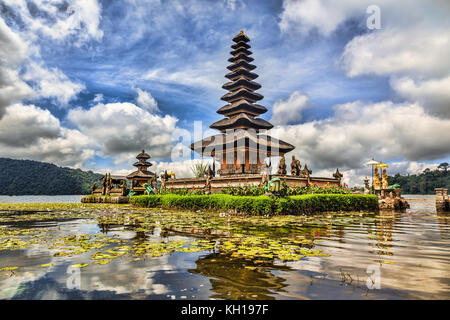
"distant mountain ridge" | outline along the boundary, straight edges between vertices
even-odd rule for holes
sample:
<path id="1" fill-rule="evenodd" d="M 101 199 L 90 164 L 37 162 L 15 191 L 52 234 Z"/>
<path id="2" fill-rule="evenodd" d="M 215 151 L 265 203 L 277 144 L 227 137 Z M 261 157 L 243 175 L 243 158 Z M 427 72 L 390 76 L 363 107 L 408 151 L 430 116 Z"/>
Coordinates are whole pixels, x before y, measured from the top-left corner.
<path id="1" fill-rule="evenodd" d="M 80 169 L 73 169 L 65 167 L 59 167 L 54 164 L 30 160 L 20 160 L 5 158 L 0 158 L 0 195 L 74 195 L 89 194 L 91 191 L 90 186 L 104 175 L 98 174 L 91 171 L 84 171 Z"/>

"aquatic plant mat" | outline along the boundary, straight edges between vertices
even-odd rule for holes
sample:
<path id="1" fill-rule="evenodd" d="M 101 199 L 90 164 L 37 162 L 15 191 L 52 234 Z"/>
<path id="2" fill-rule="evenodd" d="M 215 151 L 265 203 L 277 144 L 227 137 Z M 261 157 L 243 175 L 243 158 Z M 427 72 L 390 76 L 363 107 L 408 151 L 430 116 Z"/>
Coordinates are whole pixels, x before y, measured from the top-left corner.
<path id="1" fill-rule="evenodd" d="M 300 216 L 253 217 L 233 216 L 217 213 L 182 211 L 152 210 L 134 207 L 129 205 L 93 204 L 52 204 L 0 204 L 0 254 L 4 251 L 24 250 L 35 247 L 47 250 L 52 262 L 39 265 L 43 268 L 52 267 L 56 260 L 83 254 L 84 260 L 71 266 L 77 268 L 82 268 L 92 265 L 105 265 L 116 259 L 125 259 L 129 262 L 158 257 L 176 252 L 212 252 L 224 255 L 229 259 L 240 259 L 247 261 L 249 269 L 261 266 L 274 260 L 295 261 L 307 256 L 327 256 L 319 250 L 312 249 L 314 242 L 314 234 L 317 230 L 329 228 L 331 216 L 320 219 L 314 217 Z M 31 224 L 41 224 L 45 226 L 47 222 L 60 222 L 69 221 L 82 218 L 85 224 L 94 224 L 99 226 L 99 231 L 85 234 L 62 232 L 60 225 L 57 230 L 51 223 L 49 227 L 27 228 Z M 11 276 L 20 271 L 21 266 L 9 265 L 0 265 L 0 276 Z M 122 239 L 111 230 L 122 232 L 134 232 L 139 241 L 130 241 Z M 197 238 L 191 241 L 184 238 L 169 238 L 169 234 Z M 150 237 L 156 230 L 166 238 Z M 338 223 L 349 222 L 347 217 Z M 364 215 L 354 213 L 357 218 Z"/>
<path id="2" fill-rule="evenodd" d="M 448 219 L 432 213 L 421 213 L 410 222 L 407 216 L 365 212 L 325 213 L 310 215 L 296 215 L 254 216 L 229 214 L 222 210 L 206 211 L 170 210 L 158 208 L 144 208 L 131 205 L 42 203 L 38 204 L 0 204 L 0 299 L 210 299 L 254 299 L 334 297 L 345 298 L 385 298 L 402 296 L 396 288 L 403 288 L 414 297 L 443 297 L 435 274 L 444 279 L 448 278 L 447 254 L 444 238 L 448 229 Z M 365 274 L 367 266 L 374 264 L 383 268 L 383 289 L 367 291 Z M 410 279 L 415 277 L 424 278 L 435 283 L 426 293 L 417 292 L 417 286 L 405 280 L 399 285 L 398 278 Z M 425 236 L 432 242 L 422 250 L 416 243 Z M 395 284 L 394 289 L 384 290 L 389 283 Z M 434 258 L 432 266 L 428 264 L 431 252 Z M 425 235 L 418 235 L 427 225 Z M 438 272 L 428 275 L 429 269 Z M 411 259 L 418 262 L 411 267 Z"/>
<path id="3" fill-rule="evenodd" d="M 217 209 L 253 215 L 307 214 L 320 212 L 341 211 L 372 211 L 378 209 L 378 198 L 374 195 L 346 194 L 309 194 L 284 197 L 266 196 L 235 196 L 223 194 L 203 195 L 184 195 L 164 194 L 166 195 L 135 196 L 130 198 L 130 203 L 144 207 L 178 208 L 188 210 L 217 210 Z"/>

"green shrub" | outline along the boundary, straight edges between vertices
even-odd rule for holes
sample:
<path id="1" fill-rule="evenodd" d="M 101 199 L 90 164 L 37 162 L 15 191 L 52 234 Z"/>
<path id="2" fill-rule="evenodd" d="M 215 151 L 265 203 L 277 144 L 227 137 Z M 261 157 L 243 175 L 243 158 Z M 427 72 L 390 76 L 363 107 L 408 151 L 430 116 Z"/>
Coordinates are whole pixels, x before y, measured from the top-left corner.
<path id="1" fill-rule="evenodd" d="M 371 210 L 378 209 L 378 200 L 376 196 L 372 195 L 346 194 L 308 194 L 306 195 L 294 196 L 288 197 L 288 203 L 278 207 L 279 210 L 284 210 L 277 213 L 291 214 L 302 213 L 306 214 L 315 212 L 336 211 L 348 211 Z"/>
<path id="2" fill-rule="evenodd" d="M 186 195 L 167 194 L 163 195 L 152 195 L 134 196 L 130 198 L 130 203 L 144 207 L 178 208 L 189 210 L 223 210 L 232 211 L 255 215 L 288 214 L 309 214 L 317 212 L 356 211 L 363 210 L 376 210 L 378 207 L 378 200 L 376 196 L 372 195 L 348 194 L 309 194 L 285 197 L 261 196 L 234 196 L 226 194 L 200 195 Z"/>
<path id="3" fill-rule="evenodd" d="M 283 196 L 288 196 L 308 194 L 349 194 L 353 191 L 345 187 L 337 186 L 319 186 L 313 185 L 305 187 L 289 187 L 282 181 L 283 188 L 280 190 L 279 194 Z M 222 190 L 222 194 L 237 196 L 258 196 L 265 195 L 266 190 L 264 186 L 244 186 L 242 187 L 229 187 Z M 204 195 L 207 193 L 207 189 L 201 188 L 190 188 L 192 189 L 184 188 L 179 189 L 169 188 L 163 188 L 158 190 L 158 194 L 163 195 L 167 194 L 186 195 Z"/>
<path id="4" fill-rule="evenodd" d="M 160 205 L 161 201 L 161 196 L 155 195 L 140 195 L 138 196 L 134 196 L 130 197 L 130 203 L 138 206 L 145 207 L 157 207 Z"/>

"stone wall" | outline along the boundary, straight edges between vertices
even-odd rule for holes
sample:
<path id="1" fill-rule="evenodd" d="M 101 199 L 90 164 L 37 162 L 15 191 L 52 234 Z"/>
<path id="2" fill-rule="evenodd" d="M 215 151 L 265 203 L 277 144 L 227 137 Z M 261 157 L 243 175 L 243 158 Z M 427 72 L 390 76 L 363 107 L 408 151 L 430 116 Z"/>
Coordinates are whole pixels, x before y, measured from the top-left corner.
<path id="1" fill-rule="evenodd" d="M 129 203 L 129 197 L 127 196 L 97 196 L 92 195 L 88 196 L 83 196 L 81 200 L 82 203 L 112 203 L 116 204 Z"/>

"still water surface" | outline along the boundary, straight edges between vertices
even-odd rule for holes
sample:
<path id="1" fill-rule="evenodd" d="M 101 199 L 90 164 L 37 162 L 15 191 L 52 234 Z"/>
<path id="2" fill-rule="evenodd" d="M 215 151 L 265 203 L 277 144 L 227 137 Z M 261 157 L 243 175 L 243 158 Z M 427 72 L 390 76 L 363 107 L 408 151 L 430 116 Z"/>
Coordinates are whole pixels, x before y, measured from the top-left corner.
<path id="1" fill-rule="evenodd" d="M 61 205 L 61 209 L 41 206 L 40 211 L 13 211 L 0 206 L 0 271 L 0 299 L 434 299 L 450 299 L 450 229 L 448 216 L 435 214 L 434 196 L 408 196 L 411 207 L 407 212 L 401 213 L 323 215 L 309 218 L 300 217 L 244 218 L 210 214 L 138 209 L 127 206 L 90 206 L 77 208 Z M 263 247 L 268 249 L 262 253 L 258 250 Z M 295 255 L 287 252 L 292 249 Z"/>

